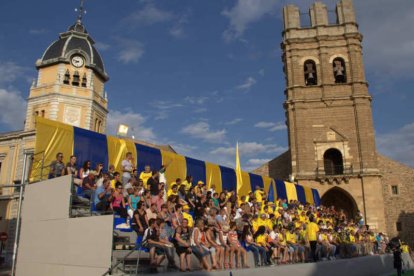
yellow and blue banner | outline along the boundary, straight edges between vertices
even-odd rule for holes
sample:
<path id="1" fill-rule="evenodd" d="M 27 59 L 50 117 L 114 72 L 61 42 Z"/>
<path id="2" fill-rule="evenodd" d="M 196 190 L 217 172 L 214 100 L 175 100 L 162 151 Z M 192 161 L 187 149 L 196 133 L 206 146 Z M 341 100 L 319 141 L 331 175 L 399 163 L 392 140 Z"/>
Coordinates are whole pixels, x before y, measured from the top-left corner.
<path id="1" fill-rule="evenodd" d="M 77 164 L 80 168 L 85 161 L 90 161 L 93 168 L 101 162 L 106 170 L 112 164 L 120 172 L 122 161 L 125 157 L 127 152 L 132 152 L 139 175 L 147 164 L 154 170 L 159 170 L 162 165 L 168 166 L 166 172 L 167 184 L 175 183 L 176 178 L 184 179 L 188 174 L 193 177 L 194 184 L 202 180 L 209 188 L 214 184 L 216 192 L 239 190 L 239 196 L 246 194 L 250 191 L 254 191 L 257 185 L 268 194 L 268 200 L 273 202 L 277 199 L 298 200 L 303 204 L 308 203 L 320 205 L 320 198 L 317 190 L 307 187 L 246 172 L 240 170 L 241 189 L 238 189 L 236 169 L 234 169 L 180 155 L 176 153 L 137 143 L 131 140 L 109 136 L 38 117 L 36 117 L 36 137 L 35 156 L 43 156 L 42 160 L 34 160 L 31 176 L 31 181 L 39 181 L 47 178 L 48 171 L 41 173 L 55 158 L 56 154 L 61 151 L 64 155 L 64 159 L 66 163 L 71 155 L 77 156 Z"/>

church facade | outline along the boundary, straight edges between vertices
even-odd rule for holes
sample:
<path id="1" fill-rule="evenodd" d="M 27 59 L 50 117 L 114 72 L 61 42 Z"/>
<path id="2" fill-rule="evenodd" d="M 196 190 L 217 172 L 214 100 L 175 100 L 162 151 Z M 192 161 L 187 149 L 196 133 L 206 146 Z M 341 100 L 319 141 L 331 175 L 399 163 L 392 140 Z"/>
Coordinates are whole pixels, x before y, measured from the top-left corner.
<path id="1" fill-rule="evenodd" d="M 391 236 L 400 235 L 413 246 L 414 242 L 414 206 L 411 202 L 414 195 L 414 169 L 379 154 L 376 149 L 371 106 L 372 98 L 369 92 L 364 70 L 362 50 L 362 35 L 359 30 L 351 0 L 340 0 L 336 7 L 336 22 L 330 22 L 326 5 L 320 2 L 314 3 L 309 10 L 310 26 L 302 27 L 299 8 L 291 4 L 283 8 L 284 21 L 283 40 L 281 45 L 286 85 L 284 106 L 288 131 L 289 150 L 254 171 L 259 174 L 281 179 L 294 179 L 303 185 L 318 189 L 322 204 L 344 209 L 351 217 L 359 211 L 364 215 L 365 221 L 371 228 L 385 232 Z"/>

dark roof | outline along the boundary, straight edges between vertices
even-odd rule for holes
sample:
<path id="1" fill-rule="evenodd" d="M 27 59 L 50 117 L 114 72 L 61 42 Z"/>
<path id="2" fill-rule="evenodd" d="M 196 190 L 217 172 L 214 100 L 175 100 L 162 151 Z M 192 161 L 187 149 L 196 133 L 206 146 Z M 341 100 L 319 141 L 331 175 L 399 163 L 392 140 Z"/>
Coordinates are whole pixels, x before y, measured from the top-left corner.
<path id="1" fill-rule="evenodd" d="M 84 56 L 86 62 L 86 66 L 94 70 L 98 75 L 102 77 L 105 81 L 109 79 L 105 71 L 104 62 L 103 64 L 102 58 L 97 50 L 94 46 L 95 43 L 86 30 L 82 23 L 78 21 L 73 25 L 69 27 L 68 31 L 60 34 L 59 39 L 53 42 L 45 51 L 41 59 L 36 65 L 39 68 L 60 62 L 69 63 L 72 55 L 76 53 Z"/>

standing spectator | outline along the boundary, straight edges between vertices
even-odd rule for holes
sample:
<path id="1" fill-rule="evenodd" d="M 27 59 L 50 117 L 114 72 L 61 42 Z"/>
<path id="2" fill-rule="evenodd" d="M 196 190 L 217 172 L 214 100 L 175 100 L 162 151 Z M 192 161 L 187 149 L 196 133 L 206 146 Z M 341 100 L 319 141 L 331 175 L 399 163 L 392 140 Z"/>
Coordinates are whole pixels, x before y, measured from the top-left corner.
<path id="1" fill-rule="evenodd" d="M 151 167 L 149 165 L 145 165 L 144 169 L 145 170 L 141 172 L 139 176 L 139 179 L 143 181 L 144 185 L 145 188 L 148 189 L 150 188 L 147 186 L 147 182 L 148 180 L 152 175 Z"/>
<path id="2" fill-rule="evenodd" d="M 123 171 L 122 178 L 122 182 L 125 186 L 127 184 L 129 180 L 132 176 L 132 173 L 134 169 L 133 161 L 133 157 L 131 152 L 128 152 L 126 155 L 126 159 L 125 159 L 121 162 L 122 168 L 122 173 Z"/>
<path id="3" fill-rule="evenodd" d="M 50 179 L 54 178 L 59 177 L 65 174 L 65 165 L 63 162 L 63 155 L 60 151 L 56 156 L 56 160 L 52 161 L 49 167 L 50 167 L 50 170 L 48 178 Z"/>
<path id="4" fill-rule="evenodd" d="M 81 179 L 83 179 L 88 176 L 91 169 L 91 162 L 88 160 L 84 162 L 82 167 L 79 172 L 79 175 Z"/>
<path id="5" fill-rule="evenodd" d="M 149 179 L 148 178 L 147 185 L 150 191 L 151 195 L 151 196 L 155 196 L 159 194 L 160 187 L 159 184 L 158 171 L 154 171 L 153 170 L 152 175 Z"/>
<path id="6" fill-rule="evenodd" d="M 316 253 L 317 239 L 317 233 L 319 232 L 319 228 L 317 224 L 314 222 L 314 218 L 312 215 L 309 219 L 310 223 L 307 226 L 306 232 L 307 234 L 307 240 L 309 241 L 311 253 L 314 263 L 315 262 L 318 260 Z"/>

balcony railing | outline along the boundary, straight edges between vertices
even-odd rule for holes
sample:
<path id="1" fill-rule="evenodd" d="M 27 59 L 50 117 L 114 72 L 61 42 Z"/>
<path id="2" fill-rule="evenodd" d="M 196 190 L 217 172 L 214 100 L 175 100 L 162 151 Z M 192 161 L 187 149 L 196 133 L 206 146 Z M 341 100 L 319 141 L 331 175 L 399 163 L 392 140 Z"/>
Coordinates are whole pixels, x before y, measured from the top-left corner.
<path id="1" fill-rule="evenodd" d="M 318 167 L 316 172 L 318 177 L 325 176 L 334 176 L 345 175 L 349 175 L 353 174 L 353 166 L 351 165 L 346 166 L 342 165 L 330 165 L 332 166 L 322 167 Z"/>

